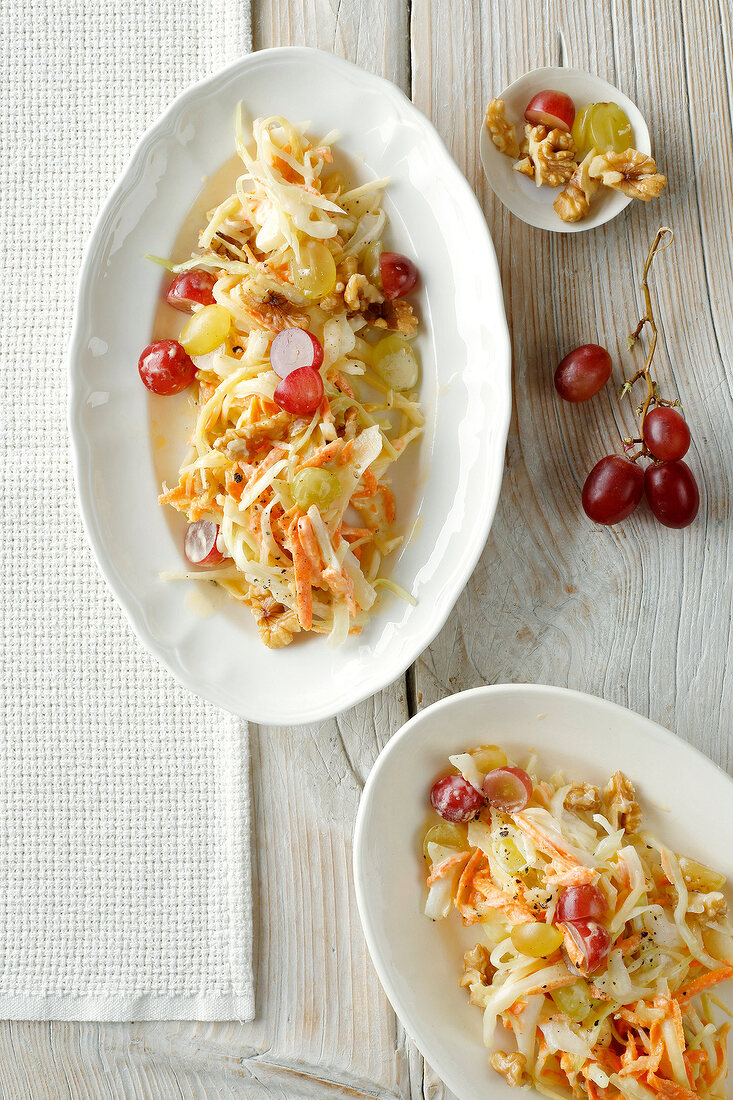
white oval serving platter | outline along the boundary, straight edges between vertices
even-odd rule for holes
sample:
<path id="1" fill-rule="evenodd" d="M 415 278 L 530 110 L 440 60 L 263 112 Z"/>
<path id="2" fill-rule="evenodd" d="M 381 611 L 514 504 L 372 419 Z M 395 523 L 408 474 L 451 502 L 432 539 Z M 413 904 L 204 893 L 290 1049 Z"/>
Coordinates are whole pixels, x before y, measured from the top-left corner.
<path id="1" fill-rule="evenodd" d="M 436 635 L 473 569 L 488 534 L 500 489 L 510 410 L 510 349 L 496 258 L 482 213 L 469 187 L 431 125 L 395 86 L 331 55 L 302 47 L 256 52 L 183 92 L 141 140 L 97 221 L 83 261 L 69 361 L 71 384 L 69 416 L 79 500 L 85 526 L 101 569 L 140 639 L 187 688 L 231 711 L 261 723 L 295 724 L 325 719 L 377 691 L 396 679 Z M 159 574 L 182 567 L 181 543 L 185 520 L 156 504 L 162 474 L 173 453 L 172 481 L 185 445 L 183 398 L 155 398 L 140 384 L 136 363 L 141 350 L 149 342 L 162 285 L 160 269 L 143 259 L 146 253 L 167 256 L 204 181 L 234 153 L 234 117 L 240 99 L 251 117 L 279 113 L 311 124 L 314 133 L 341 132 L 340 146 L 362 178 L 392 177 L 385 199 L 389 246 L 414 256 L 421 273 L 419 350 L 422 362 L 421 398 L 428 420 L 418 449 L 395 466 L 394 487 L 406 542 L 391 566 L 391 575 L 418 598 L 416 607 L 386 597 L 365 631 L 334 651 L 319 637 L 300 639 L 284 650 L 265 649 L 248 609 L 227 598 L 218 599 L 210 617 L 198 582 L 164 582 Z"/>

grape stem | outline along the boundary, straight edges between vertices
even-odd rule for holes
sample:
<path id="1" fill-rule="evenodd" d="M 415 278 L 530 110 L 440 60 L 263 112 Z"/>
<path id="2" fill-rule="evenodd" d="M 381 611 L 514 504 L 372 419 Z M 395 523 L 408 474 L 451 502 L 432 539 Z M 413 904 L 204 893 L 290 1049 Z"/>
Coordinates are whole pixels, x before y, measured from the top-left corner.
<path id="1" fill-rule="evenodd" d="M 644 365 L 629 379 L 625 381 L 620 393 L 621 397 L 630 392 L 635 383 L 643 377 L 646 382 L 647 392 L 644 400 L 636 411 L 640 419 L 640 437 L 632 440 L 625 440 L 625 445 L 640 443 L 640 449 L 632 454 L 626 454 L 630 461 L 635 462 L 640 456 L 651 457 L 651 453 L 643 439 L 645 418 L 651 407 L 658 405 L 672 406 L 679 402 L 662 400 L 659 396 L 657 384 L 651 373 L 651 367 L 658 341 L 658 331 L 654 314 L 648 280 L 650 268 L 656 254 L 669 246 L 674 238 L 674 233 L 668 226 L 661 226 L 657 232 L 652 243 L 644 265 L 640 286 L 644 293 L 645 311 L 629 338 L 629 345 L 632 349 L 648 323 L 652 334 Z"/>

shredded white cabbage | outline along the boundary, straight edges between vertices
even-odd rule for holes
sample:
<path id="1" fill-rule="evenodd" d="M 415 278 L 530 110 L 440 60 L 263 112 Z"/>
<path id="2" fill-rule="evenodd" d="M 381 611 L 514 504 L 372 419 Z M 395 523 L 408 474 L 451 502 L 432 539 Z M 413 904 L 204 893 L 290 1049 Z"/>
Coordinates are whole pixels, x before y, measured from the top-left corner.
<path id="1" fill-rule="evenodd" d="M 414 596 L 382 572 L 384 560 L 403 542 L 402 532 L 395 530 L 397 505 L 385 475 L 390 466 L 423 431 L 424 418 L 414 393 L 389 394 L 368 369 L 376 341 L 387 336 L 384 324 L 416 324 L 407 300 L 388 311 L 373 271 L 387 223 L 381 200 L 387 179 L 348 184 L 332 170 L 334 133 L 320 139 L 310 136 L 307 125 L 271 115 L 246 125 L 241 107 L 236 120 L 236 147 L 244 167 L 232 194 L 223 196 L 201 227 L 198 253 L 179 263 L 155 260 L 176 274 L 197 270 L 214 274 L 213 301 L 230 315 L 230 330 L 224 341 L 196 355 L 198 414 L 189 452 L 179 470 L 179 484 L 159 498 L 183 512 L 190 523 L 213 521 L 220 527 L 216 545 L 230 563 L 204 574 L 252 609 L 263 641 L 272 647 L 287 645 L 300 630 L 327 634 L 330 646 L 341 645 L 368 622 L 381 587 L 414 604 Z M 279 395 L 286 384 L 270 365 L 271 348 L 277 335 L 288 328 L 306 329 L 323 347 L 323 361 L 319 368 L 324 396 L 303 415 L 288 410 Z M 366 282 L 369 294 L 356 304 L 347 285 L 355 273 L 361 290 Z M 188 575 L 188 571 L 168 571 L 167 577 Z M 203 317 L 207 308 L 195 304 L 192 309 Z"/>

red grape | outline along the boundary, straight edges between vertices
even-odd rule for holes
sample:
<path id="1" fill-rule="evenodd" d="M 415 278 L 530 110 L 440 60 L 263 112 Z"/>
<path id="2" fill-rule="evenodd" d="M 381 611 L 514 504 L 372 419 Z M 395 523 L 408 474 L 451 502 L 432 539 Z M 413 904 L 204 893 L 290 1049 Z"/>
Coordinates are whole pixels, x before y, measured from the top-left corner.
<path id="1" fill-rule="evenodd" d="M 481 794 L 474 786 L 461 776 L 457 775 L 450 775 L 439 779 L 433 786 L 430 793 L 431 803 L 438 814 L 446 820 L 454 822 L 464 822 L 475 818 L 485 804 L 485 800 Z"/>
<path id="2" fill-rule="evenodd" d="M 588 400 L 600 391 L 607 382 L 611 374 L 612 366 L 611 358 L 606 349 L 596 344 L 586 344 L 575 349 L 563 358 L 556 370 L 554 377 L 554 384 L 560 396 L 566 401 L 576 403 Z"/>
<path id="3" fill-rule="evenodd" d="M 224 556 L 217 547 L 217 539 L 219 532 L 219 527 L 215 522 L 207 520 L 200 520 L 189 524 L 184 539 L 184 554 L 192 565 L 211 565 L 220 563 Z"/>
<path id="4" fill-rule="evenodd" d="M 544 125 L 550 128 L 557 128 L 568 133 L 571 129 L 575 118 L 575 108 L 573 100 L 565 93 L 560 91 L 547 89 L 539 92 L 531 99 L 525 111 L 525 120 L 533 125 Z"/>
<path id="5" fill-rule="evenodd" d="M 532 796 L 533 788 L 532 780 L 527 773 L 520 768 L 512 766 L 506 766 L 491 770 L 485 777 L 483 783 L 483 791 L 490 805 L 508 813 L 513 813 L 524 809 Z"/>
<path id="6" fill-rule="evenodd" d="M 606 961 L 611 945 L 611 936 L 608 930 L 601 924 L 593 920 L 587 919 L 564 923 L 564 927 L 569 932 L 572 942 L 571 946 L 566 943 L 566 950 L 571 962 L 578 971 L 585 975 L 590 975 L 599 969 Z"/>
<path id="7" fill-rule="evenodd" d="M 208 271 L 197 269 L 191 269 L 176 276 L 169 288 L 167 294 L 167 301 L 173 308 L 186 312 L 191 312 L 192 305 L 197 304 L 205 306 L 216 303 L 212 290 L 217 278 Z"/>
<path id="8" fill-rule="evenodd" d="M 322 364 L 324 355 L 323 348 L 319 340 L 305 329 L 297 328 L 287 328 L 278 333 L 272 343 L 270 350 L 270 361 L 272 368 L 280 378 L 284 378 L 293 371 L 301 367 L 309 367 L 317 371 Z"/>
<path id="9" fill-rule="evenodd" d="M 302 416 L 310 416 L 318 409 L 323 399 L 324 391 L 322 378 L 318 371 L 306 366 L 296 368 L 280 381 L 274 393 L 274 400 L 283 409 L 292 414 Z"/>
<path id="10" fill-rule="evenodd" d="M 607 909 L 607 902 L 600 890 L 594 885 L 566 886 L 561 892 L 558 899 L 556 915 L 556 920 L 560 922 L 575 921 L 590 918 L 597 918 L 603 916 Z"/>
<path id="11" fill-rule="evenodd" d="M 582 491 L 582 504 L 585 512 L 593 521 L 606 525 L 612 525 L 626 518 L 638 506 L 644 491 L 644 473 L 642 469 L 625 458 L 618 455 L 608 455 L 601 459 L 593 468 L 587 478 Z"/>
<path id="12" fill-rule="evenodd" d="M 387 299 L 396 299 L 402 297 L 415 287 L 418 277 L 418 271 L 414 263 L 404 255 L 392 252 L 382 252 L 379 261 L 383 292 Z"/>
<path id="13" fill-rule="evenodd" d="M 678 529 L 690 525 L 695 518 L 699 508 L 699 493 L 695 477 L 687 465 L 681 459 L 648 466 L 645 473 L 645 490 L 650 507 L 656 518 L 665 526 Z"/>
<path id="14" fill-rule="evenodd" d="M 652 409 L 645 417 L 643 429 L 643 439 L 649 449 L 655 457 L 664 461 L 680 459 L 685 455 L 690 445 L 691 438 L 689 427 L 680 413 L 671 407 L 659 406 Z"/>
<path id="15" fill-rule="evenodd" d="M 186 388 L 194 381 L 196 370 L 194 363 L 184 349 L 177 341 L 168 339 L 152 343 L 143 350 L 138 362 L 138 368 L 141 379 L 148 389 L 159 395 L 172 395 L 180 392 Z"/>

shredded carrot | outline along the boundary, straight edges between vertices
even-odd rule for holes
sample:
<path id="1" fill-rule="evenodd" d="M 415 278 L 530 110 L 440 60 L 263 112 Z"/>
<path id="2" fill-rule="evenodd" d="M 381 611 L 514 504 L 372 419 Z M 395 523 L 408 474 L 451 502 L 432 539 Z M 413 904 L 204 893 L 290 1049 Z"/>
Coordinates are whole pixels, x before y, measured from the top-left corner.
<path id="1" fill-rule="evenodd" d="M 322 577 L 320 548 L 310 519 L 307 515 L 298 517 L 297 523 L 298 535 L 302 547 L 307 556 L 313 577 L 319 582 Z"/>
<path id="2" fill-rule="evenodd" d="M 479 919 L 474 907 L 468 904 L 467 899 L 473 878 L 486 857 L 480 848 L 476 848 L 465 866 L 459 881 L 454 904 L 463 917 L 465 923 L 473 923 Z"/>
<path id="3" fill-rule="evenodd" d="M 690 1089 L 658 1076 L 654 1071 L 647 1074 L 647 1083 L 659 1096 L 667 1098 L 670 1100 L 697 1100 L 697 1094 Z"/>
<path id="4" fill-rule="evenodd" d="M 338 371 L 335 376 L 334 383 L 339 390 L 352 399 L 357 399 L 354 391 L 347 381 L 345 377 L 341 371 Z"/>
<path id="5" fill-rule="evenodd" d="M 641 933 L 637 933 L 618 941 L 614 945 L 614 949 L 620 949 L 624 956 L 632 951 L 641 943 L 642 939 Z"/>
<path id="6" fill-rule="evenodd" d="M 396 504 L 393 492 L 385 485 L 380 482 L 378 488 L 383 497 L 385 510 L 385 517 L 388 523 L 393 523 L 396 517 Z"/>
<path id="7" fill-rule="evenodd" d="M 354 439 L 352 439 L 347 441 L 340 453 L 338 458 L 338 462 L 341 466 L 346 464 L 350 461 L 353 450 Z"/>
<path id="8" fill-rule="evenodd" d="M 536 847 L 551 859 L 553 863 L 567 870 L 580 866 L 578 860 L 568 848 L 557 843 L 544 833 L 535 823 L 532 819 L 525 817 L 524 812 L 518 812 L 513 815 L 513 819 L 518 828 L 527 835 Z"/>
<path id="9" fill-rule="evenodd" d="M 333 568 L 328 568 L 323 571 L 322 575 L 323 579 L 335 595 L 341 596 L 346 600 L 347 606 L 351 615 L 355 615 L 357 610 L 354 592 L 353 583 L 349 577 L 343 572 L 339 573 Z"/>
<path id="10" fill-rule="evenodd" d="M 453 870 L 457 867 L 462 865 L 470 858 L 470 852 L 466 851 L 448 857 L 432 867 L 427 879 L 428 886 L 434 885 L 433 883 Z"/>
<path id="11" fill-rule="evenodd" d="M 534 912 L 522 901 L 509 897 L 501 890 L 492 883 L 490 875 L 476 874 L 474 881 L 474 889 L 478 893 L 489 907 L 500 910 L 505 913 L 509 921 L 514 925 L 531 922 L 535 920 Z"/>
<path id="12" fill-rule="evenodd" d="M 321 467 L 335 458 L 344 445 L 343 440 L 340 438 L 329 443 L 314 453 L 311 457 L 300 462 L 296 468 L 296 472 L 308 468 L 317 468 Z"/>
<path id="13" fill-rule="evenodd" d="M 346 524 L 342 524 L 341 529 L 341 533 L 346 541 L 353 541 L 359 539 L 372 539 L 374 536 L 374 530 L 364 527 L 357 527 Z"/>
<path id="14" fill-rule="evenodd" d="M 708 972 L 686 986 L 684 986 L 673 995 L 677 1001 L 684 1003 L 697 994 L 717 985 L 733 976 L 733 965 L 727 965 L 718 969 Z"/>
<path id="15" fill-rule="evenodd" d="M 296 606 L 299 624 L 303 630 L 310 630 L 312 623 L 312 606 L 311 573 L 308 558 L 300 542 L 297 527 L 293 524 L 290 534 L 290 539 L 295 581 Z"/>

